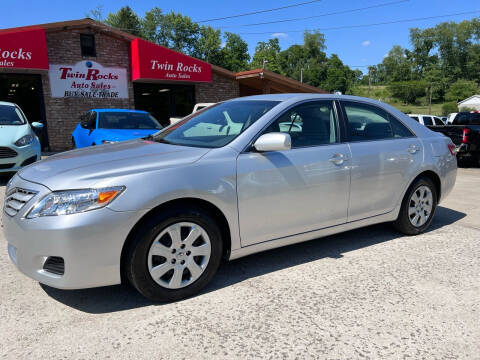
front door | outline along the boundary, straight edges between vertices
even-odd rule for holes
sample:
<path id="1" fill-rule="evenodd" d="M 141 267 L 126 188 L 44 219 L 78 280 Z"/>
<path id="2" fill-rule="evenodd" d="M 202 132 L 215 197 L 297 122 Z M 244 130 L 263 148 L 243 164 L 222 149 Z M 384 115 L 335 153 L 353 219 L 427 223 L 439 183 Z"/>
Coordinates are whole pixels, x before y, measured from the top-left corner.
<path id="1" fill-rule="evenodd" d="M 343 112 L 346 118 L 349 135 L 349 142 L 352 155 L 351 166 L 351 178 L 350 197 L 348 221 L 353 221 L 390 212 L 401 200 L 408 181 L 419 171 L 423 156 L 423 145 L 408 128 L 393 116 L 377 106 L 353 101 L 342 101 Z"/>
<path id="2" fill-rule="evenodd" d="M 240 231 L 242 246 L 246 246 L 339 224 L 346 222 L 349 193 L 350 174 L 349 165 L 350 153 L 348 145 L 339 143 L 338 123 L 333 101 L 316 101 L 301 104 L 289 110 L 272 123 L 264 132 L 288 132 L 292 139 L 292 150 L 259 153 L 252 150 L 239 155 L 237 162 L 237 185 Z"/>

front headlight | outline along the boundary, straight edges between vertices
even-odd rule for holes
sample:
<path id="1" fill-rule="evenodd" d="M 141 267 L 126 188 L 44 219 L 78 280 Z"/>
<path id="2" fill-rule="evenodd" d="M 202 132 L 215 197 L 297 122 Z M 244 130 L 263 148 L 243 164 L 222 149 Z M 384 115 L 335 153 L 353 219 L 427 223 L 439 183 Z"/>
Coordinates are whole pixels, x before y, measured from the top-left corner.
<path id="1" fill-rule="evenodd" d="M 117 187 L 112 187 L 97 189 L 74 190 L 53 192 L 47 195 L 31 209 L 26 217 L 29 219 L 46 216 L 55 216 L 79 213 L 101 208 L 106 206 L 125 190 L 125 186 L 121 186 Z"/>
<path id="2" fill-rule="evenodd" d="M 30 144 L 33 142 L 34 138 L 33 136 L 29 134 L 22 137 L 15 142 L 15 145 L 19 147 L 25 146 Z"/>

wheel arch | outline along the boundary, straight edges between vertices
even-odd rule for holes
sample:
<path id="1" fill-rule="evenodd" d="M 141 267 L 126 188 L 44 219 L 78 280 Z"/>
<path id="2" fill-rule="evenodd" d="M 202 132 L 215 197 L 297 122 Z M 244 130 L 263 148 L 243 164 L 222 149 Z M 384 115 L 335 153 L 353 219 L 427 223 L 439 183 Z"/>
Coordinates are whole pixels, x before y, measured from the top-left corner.
<path id="1" fill-rule="evenodd" d="M 174 199 L 161 204 L 147 212 L 142 218 L 140 218 L 130 231 L 122 247 L 120 263 L 120 270 L 123 283 L 124 279 L 124 267 L 126 263 L 126 256 L 130 244 L 134 239 L 135 232 L 146 222 L 159 213 L 173 207 L 184 206 L 197 206 L 209 212 L 214 218 L 218 222 L 221 232 L 223 244 L 223 255 L 224 259 L 228 259 L 231 251 L 231 229 L 225 214 L 214 204 L 206 200 L 191 197 Z"/>
<path id="2" fill-rule="evenodd" d="M 436 189 L 437 195 L 437 203 L 439 203 L 441 198 L 441 181 L 440 177 L 435 171 L 431 170 L 424 170 L 415 177 L 409 184 L 407 188 L 407 191 L 414 182 L 418 179 L 422 177 L 425 177 L 430 179 L 434 184 Z"/>

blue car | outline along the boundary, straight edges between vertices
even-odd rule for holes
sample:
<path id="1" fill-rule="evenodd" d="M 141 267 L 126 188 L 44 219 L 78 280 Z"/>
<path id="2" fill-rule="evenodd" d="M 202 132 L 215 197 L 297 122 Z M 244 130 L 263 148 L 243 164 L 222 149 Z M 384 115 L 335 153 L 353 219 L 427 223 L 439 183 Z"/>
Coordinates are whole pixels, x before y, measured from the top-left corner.
<path id="1" fill-rule="evenodd" d="M 163 128 L 156 119 L 147 112 L 138 110 L 114 109 L 92 109 L 82 116 L 80 122 L 72 133 L 72 144 L 74 148 L 80 148 L 97 145 L 112 143 L 145 137 L 155 133 Z"/>

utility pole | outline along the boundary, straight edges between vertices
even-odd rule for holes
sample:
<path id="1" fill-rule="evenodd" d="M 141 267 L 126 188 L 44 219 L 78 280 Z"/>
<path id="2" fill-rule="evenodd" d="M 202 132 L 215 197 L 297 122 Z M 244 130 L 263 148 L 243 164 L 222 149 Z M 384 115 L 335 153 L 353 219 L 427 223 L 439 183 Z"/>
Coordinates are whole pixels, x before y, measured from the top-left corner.
<path id="1" fill-rule="evenodd" d="M 263 64 L 262 69 L 265 69 L 266 67 L 266 63 L 267 65 L 268 61 L 269 60 L 263 59 Z"/>
<path id="2" fill-rule="evenodd" d="M 431 82 L 429 92 L 429 113 L 427 114 L 431 115 L 431 111 L 432 97 L 432 93 L 433 85 Z"/>
<path id="3" fill-rule="evenodd" d="M 368 78 L 369 82 L 368 87 L 368 96 L 366 97 L 370 97 L 371 85 L 371 69 L 369 66 L 368 73 Z"/>
<path id="4" fill-rule="evenodd" d="M 300 82 L 303 83 L 303 73 L 304 69 L 302 66 L 301 71 Z"/>

